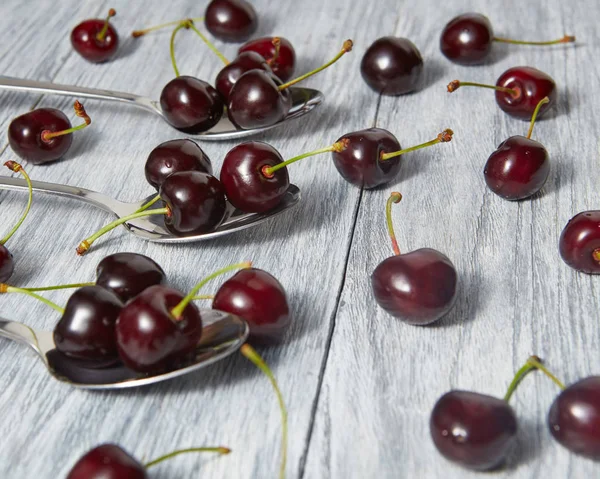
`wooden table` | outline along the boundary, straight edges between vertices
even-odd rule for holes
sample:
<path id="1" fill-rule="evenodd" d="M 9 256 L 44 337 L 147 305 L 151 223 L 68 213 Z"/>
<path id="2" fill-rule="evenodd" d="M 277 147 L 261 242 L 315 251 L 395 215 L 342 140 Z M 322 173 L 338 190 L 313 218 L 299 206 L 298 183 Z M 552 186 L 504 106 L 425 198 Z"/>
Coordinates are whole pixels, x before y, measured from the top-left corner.
<path id="1" fill-rule="evenodd" d="M 455 129 L 455 141 L 407 155 L 396 181 L 373 191 L 361 191 L 342 180 L 328 157 L 317 157 L 290 167 L 291 180 L 301 188 L 303 200 L 295 210 L 256 228 L 213 241 L 177 246 L 144 243 L 119 228 L 84 257 L 75 256 L 76 244 L 109 220 L 109 215 L 76 202 L 38 195 L 27 222 L 9 244 L 16 260 L 14 285 L 37 285 L 92 280 L 97 261 L 115 251 L 134 251 L 151 256 L 165 268 L 173 285 L 185 292 L 202 276 L 228 264 L 248 259 L 279 278 L 289 294 L 294 320 L 284 345 L 262 351 L 279 379 L 289 410 L 290 439 L 287 472 L 289 478 L 460 478 L 479 477 L 444 460 L 433 447 L 428 430 L 429 413 L 438 397 L 453 387 L 502 396 L 515 370 L 535 352 L 567 383 L 600 371 L 599 278 L 574 272 L 561 261 L 557 249 L 558 236 L 570 217 L 582 210 L 600 208 L 597 104 L 600 76 L 596 61 L 598 1 L 504 2 L 493 8 L 482 0 L 448 2 L 392 0 L 351 2 L 254 0 L 261 21 L 257 35 L 283 34 L 295 44 L 302 72 L 330 58 L 348 37 L 355 40 L 355 51 L 306 84 L 324 91 L 327 101 L 310 116 L 257 137 L 277 147 L 285 158 L 330 144 L 344 133 L 377 124 L 394 132 L 405 146 L 430 139 L 445 127 Z M 279 460 L 280 418 L 268 381 L 239 354 L 199 373 L 162 384 L 124 392 L 100 393 L 74 390 L 52 379 L 30 351 L 2 340 L 0 388 L 0 478 L 62 478 L 82 452 L 104 441 L 118 442 L 135 455 L 148 459 L 180 447 L 207 444 L 227 444 L 234 452 L 224 457 L 188 455 L 156 467 L 151 477 L 275 478 Z M 0 6 L 0 31 L 4 32 L 0 70 L 5 75 L 138 93 L 157 98 L 163 85 L 172 78 L 167 31 L 136 40 L 129 37 L 130 30 L 182 17 L 203 15 L 204 3 L 190 0 L 131 2 L 120 0 L 89 2 L 4 0 Z M 93 126 L 77 135 L 65 160 L 46 166 L 26 166 L 33 179 L 79 185 L 132 202 L 152 192 L 142 173 L 147 154 L 162 141 L 185 137 L 151 115 L 117 104 L 86 101 Z M 444 85 L 454 78 L 492 83 L 508 66 L 532 65 L 550 74 L 557 82 L 560 98 L 553 114 L 536 126 L 534 135 L 551 153 L 552 172 L 542 194 L 529 201 L 503 202 L 486 188 L 481 171 L 488 156 L 504 138 L 526 132 L 527 124 L 502 114 L 489 91 L 466 88 L 449 96 Z M 384 224 L 384 203 L 391 190 L 400 190 L 405 199 L 392 211 L 402 251 L 432 246 L 450 256 L 459 271 L 462 286 L 455 310 L 433 327 L 415 327 L 398 322 L 378 308 L 371 294 L 369 276 L 378 263 L 392 253 Z M 511 401 L 520 419 L 518 447 L 506 468 L 493 477 L 588 478 L 600 476 L 597 464 L 567 452 L 551 438 L 544 419 L 558 388 L 540 374 L 527 378 Z M 465 10 L 485 12 L 501 35 L 543 40 L 567 33 L 578 35 L 578 45 L 543 48 L 495 45 L 490 63 L 472 69 L 451 64 L 439 52 L 438 37 L 446 21 Z M 424 54 L 426 87 L 418 94 L 378 98 L 359 77 L 359 62 L 366 47 L 378 37 L 390 34 L 411 38 Z M 114 21 L 122 40 L 117 60 L 101 65 L 89 65 L 70 48 L 69 30 L 83 18 L 103 17 L 110 6 L 119 12 Z M 176 44 L 180 72 L 213 81 L 220 64 L 193 33 L 183 31 Z M 28 298 L 10 294 L 1 299 L 1 315 L 39 328 L 53 329 L 58 314 Z M 53 106 L 71 114 L 72 98 L 1 93 L 0 126 L 4 132 L 12 118 L 36 106 Z M 25 203 L 25 194 L 1 192 L 3 232 L 16 221 Z M 218 172 L 223 156 L 236 142 L 202 143 Z M 2 162 L 15 158 L 3 135 Z M 46 295 L 62 305 L 70 294 L 65 291 Z M 234 57 L 237 45 L 217 43 L 228 57 Z"/>

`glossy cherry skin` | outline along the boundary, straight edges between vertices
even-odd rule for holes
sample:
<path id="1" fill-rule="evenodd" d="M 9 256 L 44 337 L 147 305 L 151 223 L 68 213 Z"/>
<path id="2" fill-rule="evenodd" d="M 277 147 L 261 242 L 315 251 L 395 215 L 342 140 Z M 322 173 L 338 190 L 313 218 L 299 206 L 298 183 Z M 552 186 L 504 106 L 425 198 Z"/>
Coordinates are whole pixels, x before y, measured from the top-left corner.
<path id="1" fill-rule="evenodd" d="M 275 58 L 276 49 L 273 43 L 274 37 L 263 37 L 248 41 L 238 49 L 238 54 L 245 52 L 255 52 L 261 55 L 268 63 L 273 72 L 281 81 L 286 82 L 292 79 L 295 70 L 296 60 L 296 53 L 291 43 L 286 39 L 282 37 L 278 37 L 280 41 L 279 54 Z"/>
<path id="2" fill-rule="evenodd" d="M 280 341 L 290 325 L 290 313 L 285 290 L 278 280 L 268 273 L 260 269 L 252 268 L 239 271 L 220 287 L 213 301 L 212 308 L 218 310 L 225 311 L 243 318 L 249 325 L 251 342 L 255 344 L 268 344 Z"/>
<path id="3" fill-rule="evenodd" d="M 585 273 L 596 274 L 600 274 L 600 210 L 582 212 L 574 216 L 566 225 L 561 234 L 559 241 L 559 248 L 560 254 L 564 262 L 572 268 Z"/>
<path id="4" fill-rule="evenodd" d="M 256 12 L 251 4 L 244 0 L 212 0 L 207 7 L 205 14 L 205 25 L 208 31 L 215 37 L 227 42 L 242 42 L 248 39 L 256 30 L 258 23 Z"/>
<path id="5" fill-rule="evenodd" d="M 375 91 L 384 95 L 394 96 L 408 93 L 419 89 L 423 83 L 423 61 L 420 53 L 416 46 L 408 39 L 388 36 L 377 39 L 367 50 L 362 59 L 360 69 L 363 80 Z"/>
<path id="6" fill-rule="evenodd" d="M 154 187 L 158 189 L 166 177 L 174 173 L 184 171 L 199 171 L 212 175 L 213 173 L 211 161 L 202 149 L 193 141 L 189 139 L 177 139 L 161 143 L 152 150 L 147 159 L 144 170 L 147 181 Z"/>
<path id="7" fill-rule="evenodd" d="M 280 203 L 289 186 L 289 175 L 286 167 L 274 172 L 271 177 L 267 177 L 262 171 L 264 167 L 274 166 L 284 161 L 278 151 L 267 143 L 252 141 L 240 144 L 229 151 L 225 157 L 221 171 L 220 179 L 230 203 L 241 211 L 258 213 L 270 210 Z"/>
<path id="8" fill-rule="evenodd" d="M 94 448 L 81 457 L 68 474 L 66 479 L 148 479 L 145 468 L 134 458 L 119 446 L 114 444 L 103 444 Z"/>
<path id="9" fill-rule="evenodd" d="M 549 97 L 549 102 L 541 106 L 538 114 L 538 118 L 546 112 L 556 101 L 557 95 L 555 82 L 549 75 L 534 68 L 521 66 L 510 68 L 501 75 L 496 82 L 496 86 L 506 87 L 516 90 L 518 94 L 515 96 L 509 93 L 498 91 L 495 92 L 496 101 L 502 110 L 511 116 L 524 120 L 530 121 L 533 113 L 539 102 L 545 97 Z"/>
<path id="10" fill-rule="evenodd" d="M 490 396 L 468 391 L 451 391 L 442 396 L 434 406 L 430 419 L 430 434 L 437 449 L 446 458 L 470 469 L 479 470 L 487 470 L 495 468 L 501 465 L 515 443 L 517 431 L 517 420 L 513 410 L 506 401 Z"/>
<path id="11" fill-rule="evenodd" d="M 467 13 L 456 17 L 449 22 L 443 29 L 440 39 L 440 48 L 443 54 L 451 61 L 462 65 L 472 65 L 482 63 L 491 50 L 494 35 L 490 21 L 483 15 L 476 13 Z"/>
<path id="12" fill-rule="evenodd" d="M 338 171 L 345 180 L 356 186 L 370 189 L 390 181 L 397 175 L 401 165 L 400 157 L 394 157 L 384 161 L 380 159 L 382 154 L 398 151 L 402 148 L 395 136 L 387 130 L 376 128 L 372 128 L 346 134 L 337 140 L 338 142 L 344 139 L 350 140 L 345 150 L 332 153 L 333 162 Z"/>
<path id="13" fill-rule="evenodd" d="M 73 136 L 71 133 L 53 138 L 47 141 L 42 139 L 42 133 L 47 130 L 51 132 L 63 131 L 72 127 L 71 123 L 64 113 L 59 110 L 51 108 L 40 108 L 24 114 L 12 120 L 8 129 L 8 137 L 11 148 L 19 157 L 33 164 L 42 164 L 59 159 L 67 152 L 71 145 Z"/>
<path id="14" fill-rule="evenodd" d="M 53 337 L 57 350 L 70 357 L 86 360 L 96 360 L 117 359 L 117 351 L 115 333 L 115 323 L 123 305 L 122 301 L 111 291 L 99 286 L 86 286 L 75 291 L 70 297 L 66 305 L 64 313 L 54 329 Z"/>
<path id="15" fill-rule="evenodd" d="M 446 256 L 434 249 L 423 248 L 408 253 L 390 257 L 380 263 L 374 271 L 371 277 L 372 289 L 377 303 L 390 314 L 409 324 L 422 325 L 429 324 L 439 319 L 451 310 L 457 297 L 458 287 L 458 277 L 455 267 Z"/>
<path id="16" fill-rule="evenodd" d="M 518 200 L 530 197 L 536 193 L 544 186 L 550 171 L 550 165 L 547 152 L 543 145 L 538 142 L 522 136 L 513 136 L 501 143 L 496 151 L 492 153 L 486 163 L 484 170 L 484 175 L 487 186 L 497 195 L 508 200 Z"/>
<path id="17" fill-rule="evenodd" d="M 106 21 L 102 19 L 90 19 L 81 23 L 74 28 L 71 33 L 71 43 L 73 47 L 82 57 L 91 62 L 96 63 L 100 63 L 110 60 L 116 53 L 119 43 L 119 38 L 117 33 L 113 26 L 109 24 L 107 31 L 102 40 L 97 37 L 104 27 Z"/>
<path id="18" fill-rule="evenodd" d="M 157 285 L 146 289 L 123 307 L 116 323 L 116 336 L 120 359 L 130 368 L 140 372 L 154 372 L 176 367 L 188 360 L 194 352 L 202 334 L 202 323 L 200 313 L 194 304 L 190 303 L 185 309 L 180 319 L 176 320 L 171 314 L 171 310 L 186 296 L 175 289 Z"/>
<path id="19" fill-rule="evenodd" d="M 228 115 L 231 122 L 240 129 L 247 129 L 265 127 L 273 125 L 283 120 L 290 110 L 292 103 L 292 97 L 287 89 L 280 91 L 277 87 L 283 83 L 274 74 L 261 70 L 255 69 L 247 72 L 240 77 L 232 88 L 229 98 Z"/>
<path id="20" fill-rule="evenodd" d="M 196 171 L 182 171 L 169 176 L 163 181 L 158 194 L 167 204 L 172 214 L 165 217 L 165 224 L 168 230 L 177 235 L 187 235 L 213 231 L 225 218 L 227 205 L 223 186 L 220 181 L 211 175 Z"/>
<path id="21" fill-rule="evenodd" d="M 125 303 L 139 294 L 150 286 L 162 284 L 166 284 L 166 275 L 162 268 L 155 261 L 148 257 L 137 253 L 122 252 L 107 256 L 99 262 L 96 271 L 96 284 L 114 293 Z"/>
<path id="22" fill-rule="evenodd" d="M 215 87 L 221 95 L 225 102 L 229 102 L 230 93 L 237 80 L 245 73 L 251 70 L 257 69 L 271 72 L 271 69 L 264 58 L 257 53 L 248 51 L 240 54 L 220 71 L 215 80 Z"/>
<path id="23" fill-rule="evenodd" d="M 0 283 L 4 283 L 8 281 L 14 271 L 14 262 L 12 253 L 3 245 L 0 245 Z"/>
<path id="24" fill-rule="evenodd" d="M 583 455 L 595 460 L 600 460 L 600 376 L 592 376 L 581 380 L 569 386 L 556 397 L 548 414 L 548 426 L 553 436 L 560 444 L 574 453 Z"/>
<path id="25" fill-rule="evenodd" d="M 160 98 L 160 104 L 165 117 L 173 127 L 183 132 L 195 134 L 209 130 L 218 123 L 223 114 L 224 104 L 217 90 L 207 83 L 194 77 L 186 76 L 180 76 L 170 81 L 163 89 Z"/>

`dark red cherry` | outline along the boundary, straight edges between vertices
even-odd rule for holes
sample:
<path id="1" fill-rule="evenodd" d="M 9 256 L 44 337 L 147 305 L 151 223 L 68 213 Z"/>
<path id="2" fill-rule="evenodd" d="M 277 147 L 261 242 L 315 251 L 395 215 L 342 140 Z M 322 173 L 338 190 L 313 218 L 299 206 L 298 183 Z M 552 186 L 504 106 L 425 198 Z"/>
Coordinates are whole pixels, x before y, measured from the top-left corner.
<path id="1" fill-rule="evenodd" d="M 559 248 L 560 254 L 564 262 L 572 268 L 585 273 L 596 274 L 600 274 L 600 210 L 582 212 L 572 217 L 562 231 L 559 242 Z"/>
<path id="2" fill-rule="evenodd" d="M 66 305 L 64 313 L 54 329 L 53 337 L 57 350 L 70 357 L 87 360 L 117 359 L 117 349 L 115 335 L 115 323 L 123 305 L 122 301 L 111 291 L 99 286 L 86 286 L 74 292 L 70 297 Z"/>
<path id="3" fill-rule="evenodd" d="M 494 35 L 490 21 L 483 15 L 476 13 L 468 13 L 456 17 L 449 22 L 443 29 L 440 39 L 440 48 L 443 54 L 450 60 L 456 63 L 464 65 L 472 65 L 482 63 L 485 59 L 491 50 Z"/>
<path id="4" fill-rule="evenodd" d="M 14 271 L 14 262 L 12 253 L 3 245 L 0 245 L 0 283 L 4 283 L 8 281 Z"/>
<path id="5" fill-rule="evenodd" d="M 592 376 L 581 380 L 569 386 L 561 392 L 554 401 L 548 414 L 548 426 L 553 436 L 560 444 L 574 453 L 583 455 L 595 460 L 600 460 L 600 376 Z"/>
<path id="6" fill-rule="evenodd" d="M 420 53 L 416 46 L 408 39 L 388 36 L 377 39 L 367 50 L 362 59 L 360 69 L 363 80 L 375 91 L 384 95 L 394 96 L 409 93 L 421 88 L 423 81 L 423 61 Z"/>
<path id="7" fill-rule="evenodd" d="M 229 102 L 231 90 L 240 77 L 245 73 L 251 70 L 258 69 L 270 73 L 271 69 L 264 58 L 257 53 L 249 51 L 241 53 L 231 62 L 220 71 L 215 81 L 215 87 L 221 95 L 225 102 Z"/>
<path id="8" fill-rule="evenodd" d="M 215 37 L 228 42 L 242 42 L 246 40 L 253 34 L 257 27 L 258 21 L 256 12 L 251 4 L 244 0 L 212 0 L 207 7 L 204 15 L 205 25 L 209 32 Z"/>
<path id="9" fill-rule="evenodd" d="M 289 177 L 287 168 L 283 168 L 267 176 L 262 172 L 265 167 L 273 166 L 283 162 L 282 157 L 276 149 L 266 143 L 253 141 L 243 143 L 233 148 L 226 154 L 221 171 L 220 179 L 230 204 L 245 212 L 263 212 L 271 209 L 280 203 L 289 186 Z"/>
<path id="10" fill-rule="evenodd" d="M 263 270 L 253 268 L 241 270 L 223 284 L 219 289 L 213 301 L 212 308 L 234 314 L 244 319 L 249 325 L 251 342 L 257 344 L 266 344 L 280 341 L 290 324 L 290 313 L 285 291 L 283 287 L 276 278 Z"/>
<path id="11" fill-rule="evenodd" d="M 146 161 L 145 168 L 145 175 L 148 182 L 154 187 L 158 189 L 166 177 L 174 173 L 184 171 L 199 171 L 212 175 L 213 173 L 211 161 L 202 149 L 193 141 L 189 139 L 177 139 L 162 143 L 152 150 Z"/>
<path id="12" fill-rule="evenodd" d="M 116 31 L 109 21 L 116 13 L 113 9 L 109 9 L 108 19 L 93 19 L 87 20 L 77 25 L 71 32 L 71 42 L 73 47 L 82 57 L 91 62 L 96 63 L 104 62 L 110 60 L 116 53 L 119 43 L 119 38 Z"/>
<path id="13" fill-rule="evenodd" d="M 437 449 L 443 456 L 468 468 L 476 470 L 489 470 L 501 465 L 515 443 L 517 430 L 517 420 L 513 410 L 506 401 L 490 396 L 468 391 L 451 391 L 442 396 L 434 406 L 430 419 L 430 434 Z"/>
<path id="14" fill-rule="evenodd" d="M 534 68 L 530 67 L 513 67 L 504 72 L 497 80 L 496 85 L 513 90 L 516 94 L 515 95 L 501 91 L 495 91 L 496 101 L 502 110 L 514 117 L 526 120 L 530 120 L 535 109 L 538 104 L 544 97 L 548 97 L 549 102 L 543 105 L 538 114 L 539 117 L 552 107 L 556 101 L 557 95 L 555 82 L 549 75 Z"/>
<path id="15" fill-rule="evenodd" d="M 160 104 L 165 117 L 172 126 L 181 131 L 194 134 L 206 131 L 210 129 L 219 122 L 223 113 L 224 104 L 218 92 L 209 84 L 196 78 L 188 76 L 179 76 L 172 80 L 163 88 L 160 98 Z"/>
<path id="16" fill-rule="evenodd" d="M 197 171 L 182 171 L 169 176 L 163 181 L 158 194 L 167 204 L 170 210 L 170 215 L 165 216 L 165 224 L 168 230 L 177 235 L 195 234 L 212 231 L 224 220 L 227 206 L 224 187 L 219 180 L 208 174 Z"/>
<path id="17" fill-rule="evenodd" d="M 157 285 L 146 289 L 123 307 L 116 323 L 116 334 L 119 356 L 128 367 L 138 372 L 153 372 L 171 368 L 182 362 L 186 361 L 195 350 L 202 333 L 202 323 L 200 313 L 194 304 L 188 304 L 180 318 L 175 318 L 170 312 L 186 296 L 175 289 Z"/>
<path id="18" fill-rule="evenodd" d="M 162 268 L 155 261 L 148 257 L 140 254 L 134 253 L 123 252 L 113 254 L 106 257 L 100 261 L 96 269 L 96 284 L 111 291 L 115 294 L 125 303 L 139 294 L 150 286 L 162 284 L 166 283 L 166 275 Z"/>
<path id="19" fill-rule="evenodd" d="M 66 479 L 148 479 L 145 468 L 134 458 L 119 446 L 114 444 L 103 444 L 94 448 L 81 457 L 68 474 Z"/>
<path id="20" fill-rule="evenodd" d="M 296 58 L 295 50 L 290 42 L 286 39 L 282 37 L 261 37 L 247 42 L 239 48 L 238 54 L 245 52 L 255 52 L 261 55 L 265 59 L 275 75 L 284 82 L 289 81 L 293 76 L 295 70 Z M 279 47 L 275 46 L 279 41 Z"/>

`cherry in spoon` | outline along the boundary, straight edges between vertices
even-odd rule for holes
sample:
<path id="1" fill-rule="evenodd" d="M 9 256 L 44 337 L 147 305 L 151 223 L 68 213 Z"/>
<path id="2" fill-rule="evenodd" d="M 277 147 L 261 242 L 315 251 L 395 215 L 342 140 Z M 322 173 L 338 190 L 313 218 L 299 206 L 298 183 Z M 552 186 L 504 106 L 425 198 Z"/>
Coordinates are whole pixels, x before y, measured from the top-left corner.
<path id="1" fill-rule="evenodd" d="M 272 71 L 282 82 L 286 82 L 292 79 L 296 64 L 296 53 L 290 41 L 283 37 L 263 37 L 252 39 L 241 46 L 238 51 L 238 56 L 245 52 L 254 52 L 262 56 Z"/>
<path id="2" fill-rule="evenodd" d="M 256 12 L 251 4 L 244 0 L 212 0 L 208 5 L 205 12 L 204 19 L 205 25 L 207 29 L 214 37 L 227 42 L 242 42 L 248 39 L 255 31 L 258 25 L 258 21 Z"/>
<path id="3" fill-rule="evenodd" d="M 119 38 L 116 30 L 110 23 L 110 19 L 116 15 L 116 11 L 111 8 L 106 19 L 91 19 L 84 21 L 76 26 L 71 33 L 71 43 L 75 51 L 88 61 L 95 63 L 100 63 L 110 60 L 115 54 L 118 48 L 119 42 Z"/>
<path id="4" fill-rule="evenodd" d="M 478 13 L 466 13 L 453 18 L 443 29 L 440 39 L 440 48 L 442 52 L 449 60 L 462 65 L 473 65 L 481 63 L 489 56 L 493 42 L 527 45 L 535 45 L 542 46 L 575 42 L 575 37 L 566 35 L 559 39 L 551 41 L 521 41 L 498 37 L 494 36 L 491 24 L 487 17 Z"/>
<path id="5" fill-rule="evenodd" d="M 591 274 L 600 274 L 600 210 L 592 210 L 579 213 L 570 219 L 560 235 L 559 244 L 559 248 L 560 254 L 564 262 L 572 268 L 578 271 Z"/>

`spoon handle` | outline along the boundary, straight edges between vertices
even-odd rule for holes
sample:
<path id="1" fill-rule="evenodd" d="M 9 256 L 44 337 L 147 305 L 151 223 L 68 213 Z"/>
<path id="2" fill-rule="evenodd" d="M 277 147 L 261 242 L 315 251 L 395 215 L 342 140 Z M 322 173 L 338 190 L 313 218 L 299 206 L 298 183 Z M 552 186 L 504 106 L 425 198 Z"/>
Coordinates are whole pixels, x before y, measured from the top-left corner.
<path id="1" fill-rule="evenodd" d="M 39 354 L 41 354 L 41 350 L 35 331 L 27 326 L 21 323 L 0 319 L 0 336 L 18 342 L 23 343 L 31 347 Z"/>

